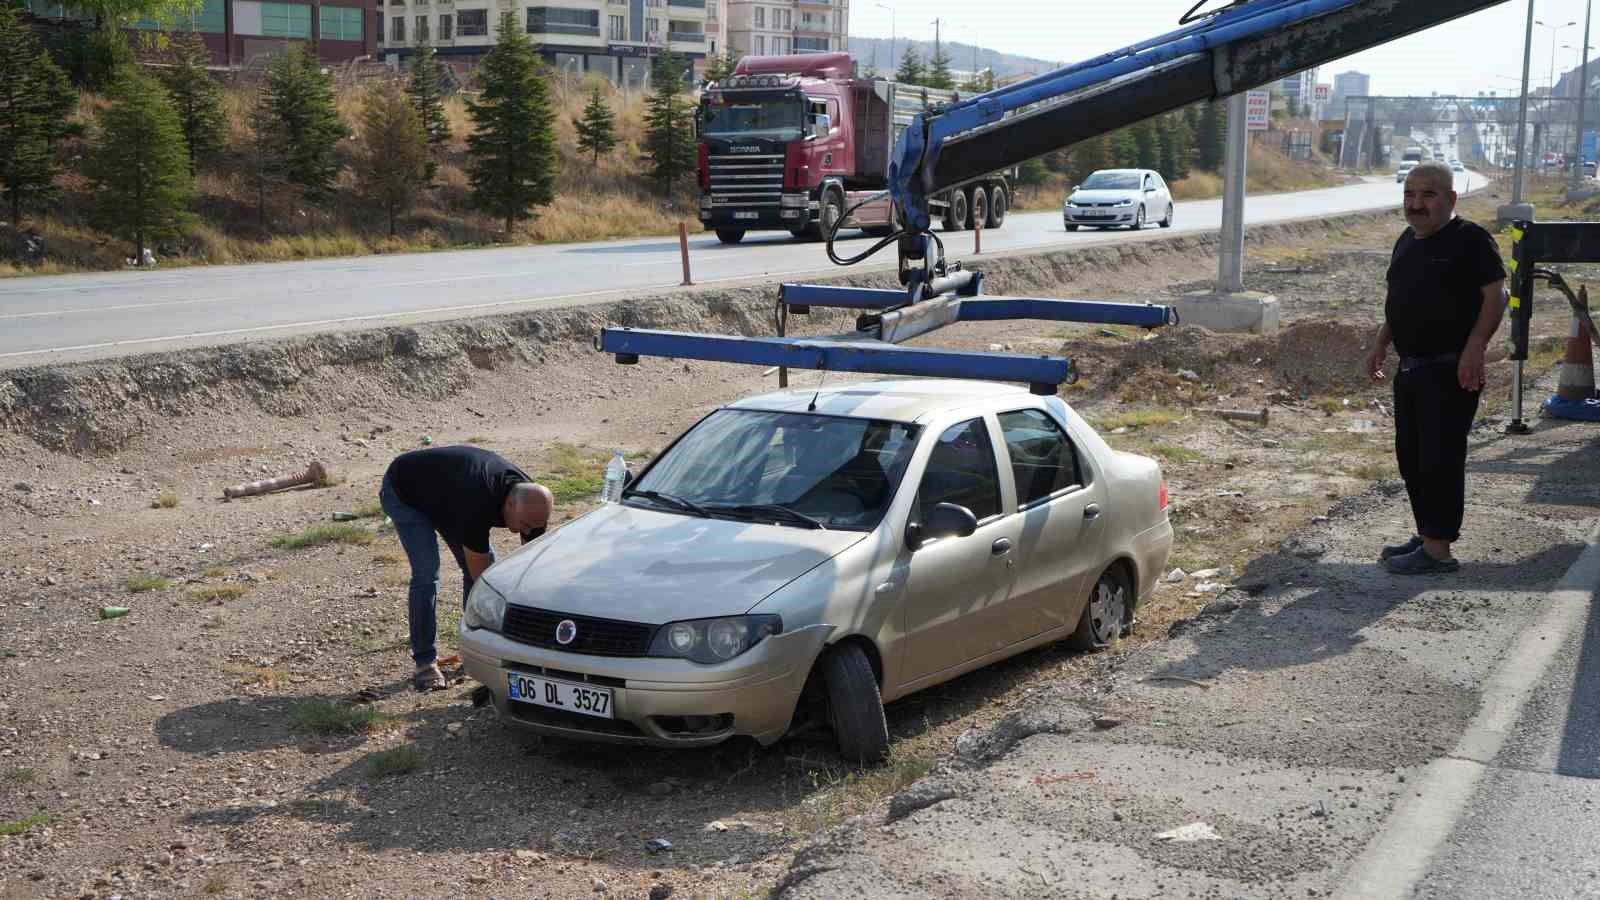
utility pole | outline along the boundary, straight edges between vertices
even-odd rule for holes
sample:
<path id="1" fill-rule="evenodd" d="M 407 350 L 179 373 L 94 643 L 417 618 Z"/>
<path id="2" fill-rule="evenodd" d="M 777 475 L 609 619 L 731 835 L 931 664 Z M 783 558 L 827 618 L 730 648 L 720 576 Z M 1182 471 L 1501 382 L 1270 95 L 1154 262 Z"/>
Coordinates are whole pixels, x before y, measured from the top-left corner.
<path id="1" fill-rule="evenodd" d="M 1582 48 L 1582 62 L 1580 66 L 1580 78 L 1577 119 L 1577 151 L 1575 155 L 1576 162 L 1571 179 L 1571 184 L 1576 189 L 1584 176 L 1585 163 L 1584 148 L 1585 109 L 1587 82 L 1587 69 L 1590 29 L 1592 14 L 1592 0 L 1587 1 Z"/>
<path id="2" fill-rule="evenodd" d="M 1224 188 L 1220 262 L 1217 289 L 1218 294 L 1237 294 L 1243 292 L 1242 273 L 1244 230 L 1243 208 L 1245 203 L 1248 148 L 1247 113 L 1247 92 L 1239 92 L 1229 97 L 1226 152 L 1224 166 Z"/>
<path id="3" fill-rule="evenodd" d="M 934 57 L 937 58 L 940 54 L 940 27 L 942 19 L 937 18 L 931 22 L 935 27 L 935 48 Z"/>
<path id="4" fill-rule="evenodd" d="M 1512 208 L 1522 206 L 1522 192 L 1526 158 L 1525 146 L 1531 55 L 1534 19 L 1534 0 L 1528 0 L 1527 22 L 1518 125 L 1516 134 L 1515 159 L 1513 182 Z"/>

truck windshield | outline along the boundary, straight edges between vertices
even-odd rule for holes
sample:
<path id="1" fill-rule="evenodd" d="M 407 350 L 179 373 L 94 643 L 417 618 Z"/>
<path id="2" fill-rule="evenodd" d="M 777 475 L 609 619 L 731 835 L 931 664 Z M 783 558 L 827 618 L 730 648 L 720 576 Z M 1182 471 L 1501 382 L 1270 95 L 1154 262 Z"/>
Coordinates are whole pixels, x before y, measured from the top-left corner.
<path id="1" fill-rule="evenodd" d="M 889 506 L 916 445 L 919 426 L 897 422 L 796 413 L 724 409 L 707 416 L 674 445 L 624 493 L 624 502 L 672 511 L 702 512 L 713 517 L 751 517 L 771 523 L 774 511 L 801 514 L 804 518 L 789 516 L 785 524 L 808 520 L 829 529 L 868 530 L 875 527 Z"/>
<path id="2" fill-rule="evenodd" d="M 760 137 L 781 140 L 793 140 L 803 134 L 804 110 L 798 98 L 790 93 L 765 97 L 715 98 L 708 100 L 705 108 L 703 133 L 709 136 L 724 137 Z"/>

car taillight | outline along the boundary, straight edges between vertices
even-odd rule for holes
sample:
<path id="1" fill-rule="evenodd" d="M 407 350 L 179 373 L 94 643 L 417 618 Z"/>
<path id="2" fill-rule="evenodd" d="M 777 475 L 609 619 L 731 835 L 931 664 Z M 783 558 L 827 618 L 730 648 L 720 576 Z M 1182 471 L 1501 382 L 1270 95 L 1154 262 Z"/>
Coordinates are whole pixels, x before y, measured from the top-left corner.
<path id="1" fill-rule="evenodd" d="M 1164 510 L 1168 508 L 1169 498 L 1167 486 L 1163 477 L 1160 484 L 1158 499 L 1160 509 Z"/>
<path id="2" fill-rule="evenodd" d="M 698 145 L 698 159 L 697 164 L 700 186 L 703 191 L 707 191 L 710 187 L 709 164 L 709 157 L 708 146 L 703 143 Z"/>
<path id="3" fill-rule="evenodd" d="M 783 187 L 787 190 L 797 190 L 809 188 L 808 182 L 809 167 L 804 160 L 804 143 L 800 141 L 795 141 L 788 144 L 785 152 L 784 175 Z"/>

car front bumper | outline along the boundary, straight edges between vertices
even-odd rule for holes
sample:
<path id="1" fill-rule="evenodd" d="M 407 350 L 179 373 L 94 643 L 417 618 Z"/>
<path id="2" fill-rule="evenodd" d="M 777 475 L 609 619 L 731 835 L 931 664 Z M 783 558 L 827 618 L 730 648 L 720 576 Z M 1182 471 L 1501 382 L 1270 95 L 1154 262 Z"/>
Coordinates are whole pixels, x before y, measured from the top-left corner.
<path id="1" fill-rule="evenodd" d="M 1063 211 L 1064 223 L 1076 225 L 1104 225 L 1131 224 L 1136 218 L 1137 206 L 1124 209 L 1119 208 L 1113 209 L 1079 210 L 1068 209 Z"/>
<path id="2" fill-rule="evenodd" d="M 461 653 L 468 674 L 489 688 L 496 711 L 502 719 L 540 733 L 590 741 L 670 747 L 708 746 L 742 734 L 765 745 L 777 741 L 788 729 L 805 682 L 833 627 L 816 625 L 768 637 L 747 652 L 724 664 L 703 665 L 679 659 L 603 657 L 559 652 L 519 643 L 487 630 L 462 630 Z M 611 690 L 613 719 L 598 718 L 509 700 L 508 674 L 517 672 Z"/>

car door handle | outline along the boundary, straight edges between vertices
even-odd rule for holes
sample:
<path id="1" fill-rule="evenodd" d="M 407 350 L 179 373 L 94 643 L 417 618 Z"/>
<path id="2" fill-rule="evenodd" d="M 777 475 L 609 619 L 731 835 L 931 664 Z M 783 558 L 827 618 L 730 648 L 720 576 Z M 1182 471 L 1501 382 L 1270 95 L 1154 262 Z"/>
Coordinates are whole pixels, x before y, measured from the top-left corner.
<path id="1" fill-rule="evenodd" d="M 1102 508 L 1097 504 L 1091 503 L 1086 505 L 1083 511 L 1083 518 L 1086 520 L 1092 520 L 1098 518 L 1102 512 Z"/>
<path id="2" fill-rule="evenodd" d="M 991 547 L 991 553 L 995 556 L 1003 556 L 1010 553 L 1012 549 L 1012 541 L 1008 538 L 1001 538 L 994 541 Z"/>

